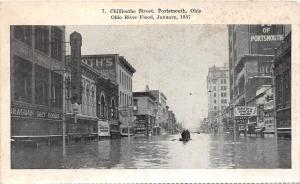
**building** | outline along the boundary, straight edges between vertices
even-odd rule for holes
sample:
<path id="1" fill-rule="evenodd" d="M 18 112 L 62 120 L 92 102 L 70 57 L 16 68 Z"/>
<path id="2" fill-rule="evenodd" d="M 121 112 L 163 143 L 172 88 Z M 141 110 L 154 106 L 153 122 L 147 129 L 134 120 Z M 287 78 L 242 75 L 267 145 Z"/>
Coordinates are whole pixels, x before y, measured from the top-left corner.
<path id="1" fill-rule="evenodd" d="M 168 111 L 166 112 L 168 112 L 167 127 L 167 133 L 170 134 L 174 134 L 176 131 L 176 119 L 175 115 L 173 111 L 168 109 L 168 105 L 167 107 Z"/>
<path id="2" fill-rule="evenodd" d="M 26 26 L 10 26 L 11 51 L 10 55 L 11 99 L 11 137 L 15 142 L 19 140 L 27 140 L 46 141 L 49 143 L 53 140 L 62 140 L 63 99 L 63 76 L 65 53 L 64 37 L 65 33 L 65 26 L 34 26 L 28 25 Z"/>
<path id="3" fill-rule="evenodd" d="M 252 104 L 252 99 L 256 97 L 256 92 L 262 85 L 272 85 L 272 66 L 275 48 L 277 48 L 281 43 L 286 33 L 286 27 L 282 25 L 228 25 L 229 43 L 229 58 L 230 92 L 231 118 L 233 118 L 233 110 L 234 106 L 246 106 Z M 246 131 L 246 125 L 242 123 L 237 126 L 241 131 Z"/>
<path id="4" fill-rule="evenodd" d="M 82 61 L 98 71 L 104 78 L 108 79 L 112 82 L 115 82 L 118 86 L 118 108 L 130 108 L 132 105 L 132 77 L 136 70 L 133 67 L 124 57 L 117 54 L 107 54 L 105 55 L 84 55 L 81 57 Z M 119 117 L 120 125 L 121 129 L 129 127 L 123 118 Z M 130 127 L 133 127 L 133 122 L 129 122 L 131 123 Z M 128 113 L 131 114 L 133 113 Z"/>
<path id="5" fill-rule="evenodd" d="M 291 137 L 291 31 L 285 38 L 283 42 L 276 50 L 274 60 L 274 75 L 275 81 L 274 79 L 275 91 L 275 104 L 276 116 L 277 130 L 278 136 L 286 136 Z"/>
<path id="6" fill-rule="evenodd" d="M 163 132 L 167 132 L 168 120 L 167 100 L 166 96 L 161 92 L 158 90 L 149 90 L 149 89 L 148 85 L 146 91 L 149 91 L 155 98 L 156 119 L 156 123 L 153 128 L 154 135 L 158 135 L 162 133 Z"/>
<path id="7" fill-rule="evenodd" d="M 136 124 L 135 133 L 136 135 L 140 134 L 148 136 L 153 134 L 153 128 L 156 123 L 155 124 L 156 118 L 156 105 L 155 101 L 156 101 L 155 97 L 148 91 L 144 92 L 134 92 L 133 95 L 133 106 L 136 107 L 134 113 L 135 118 L 136 116 Z"/>
<path id="8" fill-rule="evenodd" d="M 229 69 L 227 64 L 223 64 L 225 65 L 223 67 L 219 67 L 215 66 L 209 68 L 207 79 L 208 102 L 208 132 L 210 132 L 214 131 L 221 122 L 221 115 L 223 110 L 228 106 L 229 102 Z"/>
<path id="9" fill-rule="evenodd" d="M 96 84 L 97 90 L 97 108 L 96 106 L 97 117 L 99 118 L 98 123 L 98 132 L 100 137 L 105 137 L 110 136 L 114 138 L 120 137 L 120 128 L 118 120 L 118 87 L 117 83 L 110 80 L 111 79 L 106 79 L 100 76 L 99 76 Z"/>
<path id="10" fill-rule="evenodd" d="M 69 141 L 78 141 L 84 139 L 98 139 L 98 118 L 96 114 L 96 99 L 97 89 L 96 85 L 98 77 L 97 71 L 85 63 L 81 63 L 81 49 L 82 39 L 80 33 L 74 32 L 70 35 L 71 55 L 66 57 L 66 63 L 68 76 L 71 80 L 66 87 L 67 96 L 66 97 L 66 133 Z"/>
<path id="11" fill-rule="evenodd" d="M 261 85 L 258 89 L 255 94 L 255 97 L 251 99 L 248 103 L 249 106 L 253 106 L 257 107 L 257 116 L 253 117 L 250 117 L 248 121 L 248 129 L 247 133 L 251 135 L 252 134 L 261 134 L 263 137 L 265 134 L 274 135 L 275 133 L 275 122 L 274 105 L 274 101 L 275 101 L 273 96 L 274 92 L 274 89 L 272 85 Z"/>

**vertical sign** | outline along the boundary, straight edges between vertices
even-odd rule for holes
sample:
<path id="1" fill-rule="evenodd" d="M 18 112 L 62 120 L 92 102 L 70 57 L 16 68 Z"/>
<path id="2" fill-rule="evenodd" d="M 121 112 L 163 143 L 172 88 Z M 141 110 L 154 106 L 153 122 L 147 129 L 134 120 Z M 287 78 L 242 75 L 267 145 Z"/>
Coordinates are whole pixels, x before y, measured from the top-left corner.
<path id="1" fill-rule="evenodd" d="M 82 38 L 80 34 L 76 32 L 73 32 L 70 36 L 71 56 L 71 103 L 73 104 L 77 102 L 79 104 L 81 104 L 81 97 L 82 99 L 81 90 L 81 52 Z"/>

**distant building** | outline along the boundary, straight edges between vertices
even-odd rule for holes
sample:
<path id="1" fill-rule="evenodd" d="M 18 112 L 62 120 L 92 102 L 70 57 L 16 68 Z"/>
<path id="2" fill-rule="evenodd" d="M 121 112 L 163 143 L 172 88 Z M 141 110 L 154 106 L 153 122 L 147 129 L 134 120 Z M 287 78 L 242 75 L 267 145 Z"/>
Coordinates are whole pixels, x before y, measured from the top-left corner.
<path id="1" fill-rule="evenodd" d="M 174 112 L 170 110 L 166 111 L 168 112 L 167 127 L 167 133 L 172 134 L 174 134 L 176 131 L 176 118 Z M 167 108 L 168 110 L 168 105 Z"/>
<path id="2" fill-rule="evenodd" d="M 277 131 L 279 136 L 287 136 L 291 137 L 291 32 L 285 38 L 282 44 L 277 49 L 275 53 L 274 61 L 275 91 L 275 103 L 276 115 Z"/>
<path id="3" fill-rule="evenodd" d="M 153 130 L 155 135 L 160 134 L 161 134 L 161 131 L 167 131 L 167 122 L 168 118 L 167 105 L 167 98 L 163 93 L 158 90 L 149 90 L 150 93 L 155 97 L 156 113 L 156 123 Z"/>
<path id="4" fill-rule="evenodd" d="M 153 128 L 155 124 L 156 118 L 155 119 L 156 112 L 155 111 L 156 106 L 155 102 L 155 98 L 151 93 L 146 91 L 147 92 L 134 92 L 133 95 L 133 106 L 135 107 L 134 116 L 136 117 L 136 121 L 135 134 L 140 134 L 148 136 L 152 134 L 153 134 Z"/>
<path id="5" fill-rule="evenodd" d="M 229 102 L 229 72 L 228 65 L 224 64 L 224 66 L 223 67 L 219 67 L 215 66 L 209 68 L 207 79 L 208 102 L 208 121 L 209 123 L 208 128 L 210 132 L 211 130 L 216 128 L 217 124 L 218 124 L 222 121 L 221 120 L 220 116 L 222 111 L 228 106 Z"/>
<path id="6" fill-rule="evenodd" d="M 11 102 L 11 136 L 13 140 L 45 140 L 62 139 L 63 96 L 63 74 L 65 54 L 65 26 L 34 26 L 28 25 L 26 26 L 11 26 L 10 29 L 11 48 L 10 57 Z"/>

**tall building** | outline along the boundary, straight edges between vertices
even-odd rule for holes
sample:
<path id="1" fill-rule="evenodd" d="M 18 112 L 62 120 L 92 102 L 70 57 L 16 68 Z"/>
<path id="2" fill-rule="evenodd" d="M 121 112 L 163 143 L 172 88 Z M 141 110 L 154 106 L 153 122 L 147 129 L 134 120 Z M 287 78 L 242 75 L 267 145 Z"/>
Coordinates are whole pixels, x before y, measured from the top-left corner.
<path id="1" fill-rule="evenodd" d="M 228 25 L 229 43 L 229 63 L 230 85 L 230 102 L 232 109 L 235 106 L 248 106 L 252 104 L 254 98 L 256 98 L 256 92 L 261 86 L 268 85 L 272 85 L 272 78 L 273 74 L 272 69 L 273 60 L 275 49 L 280 45 L 284 38 L 286 33 L 286 26 L 280 25 Z M 243 123 L 238 125 L 239 129 L 245 131 L 247 126 Z M 231 109 L 231 117 L 233 117 L 233 111 Z"/>
<path id="2" fill-rule="evenodd" d="M 274 60 L 274 76 L 275 80 L 274 84 L 275 88 L 275 107 L 276 115 L 277 131 L 279 136 L 284 136 L 291 137 L 291 98 L 292 100 L 291 93 L 291 31 L 285 38 L 282 44 L 276 50 Z"/>
<path id="3" fill-rule="evenodd" d="M 83 63 L 85 63 L 93 68 L 99 72 L 103 78 L 109 79 L 118 85 L 118 97 L 119 95 L 118 103 L 118 107 L 121 108 L 128 107 L 132 105 L 132 77 L 136 70 L 133 67 L 124 57 L 117 54 L 108 54 L 104 55 L 82 55 L 81 59 Z M 119 117 L 120 124 L 123 128 L 127 129 L 128 125 L 125 119 Z M 133 127 L 133 122 L 130 122 L 129 126 Z M 128 113 L 131 114 L 133 113 Z"/>
<path id="4" fill-rule="evenodd" d="M 45 140 L 62 139 L 63 98 L 63 74 L 65 55 L 65 43 L 65 26 L 34 26 L 28 25 L 26 26 L 10 26 L 11 46 L 10 70 L 11 82 L 11 136 L 14 141 L 25 139 Z"/>
<path id="5" fill-rule="evenodd" d="M 209 123 L 208 127 L 209 131 L 212 131 L 221 120 L 217 118 L 221 115 L 221 112 L 228 106 L 229 102 L 229 69 L 227 64 L 223 64 L 225 65 L 223 67 L 219 67 L 215 66 L 209 68 L 207 79 L 208 102 L 208 123 Z"/>

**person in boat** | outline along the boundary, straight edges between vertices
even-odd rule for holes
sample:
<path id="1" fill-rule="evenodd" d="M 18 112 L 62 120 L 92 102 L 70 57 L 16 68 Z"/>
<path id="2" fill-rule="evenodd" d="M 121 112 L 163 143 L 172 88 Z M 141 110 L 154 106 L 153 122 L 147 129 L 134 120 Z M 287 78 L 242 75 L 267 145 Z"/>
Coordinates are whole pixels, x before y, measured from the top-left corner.
<path id="1" fill-rule="evenodd" d="M 181 134 L 182 139 L 189 140 L 190 138 L 190 132 L 187 130 L 183 130 L 183 132 Z"/>

